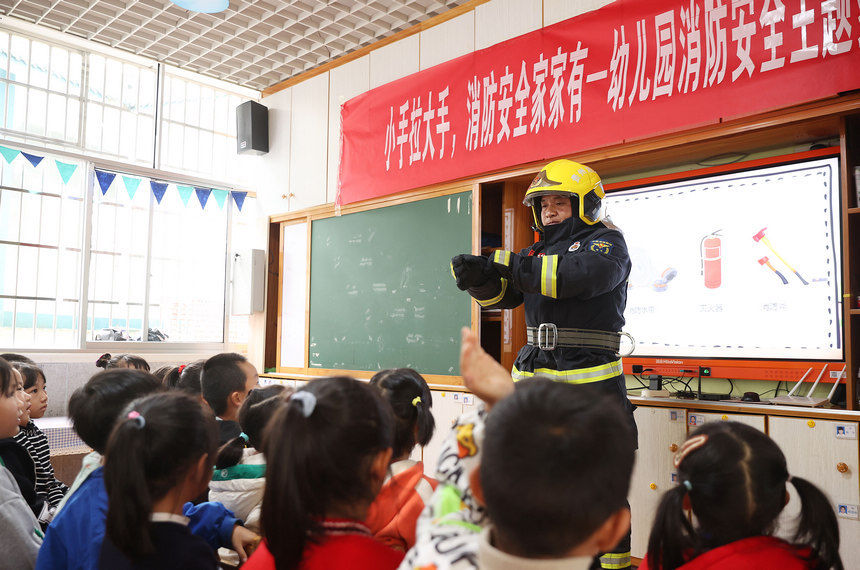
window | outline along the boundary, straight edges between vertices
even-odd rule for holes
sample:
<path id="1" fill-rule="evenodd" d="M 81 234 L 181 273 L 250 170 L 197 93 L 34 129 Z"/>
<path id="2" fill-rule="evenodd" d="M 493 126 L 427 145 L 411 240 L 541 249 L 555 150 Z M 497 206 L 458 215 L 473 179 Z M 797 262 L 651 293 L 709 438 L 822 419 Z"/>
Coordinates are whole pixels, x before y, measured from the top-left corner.
<path id="1" fill-rule="evenodd" d="M 96 47 L 91 50 L 69 47 L 60 39 L 49 41 L 0 28 L 0 186 L 0 348 L 85 348 L 88 343 L 106 340 L 154 340 L 156 328 L 166 335 L 166 342 L 246 344 L 249 331 L 248 316 L 225 317 L 230 240 L 240 240 L 257 225 L 252 198 L 246 200 L 241 214 L 227 190 L 210 188 L 229 180 L 237 184 L 235 107 L 254 92 L 182 72 Z M 124 166 L 138 175 L 116 173 L 103 194 L 94 172 Z M 161 200 L 156 199 L 148 177 L 142 173 L 170 181 Z M 192 180 L 209 199 L 203 209 L 194 188 L 182 185 L 181 180 Z M 18 152 L 22 149 L 43 158 L 34 165 Z"/>
<path id="2" fill-rule="evenodd" d="M 158 333 L 163 333 L 169 342 L 224 342 L 226 277 L 228 246 L 228 225 L 236 210 L 227 190 L 195 188 L 168 182 L 160 203 L 152 192 L 149 179 L 117 174 L 105 193 L 94 191 L 90 258 L 87 341 L 124 340 L 162 340 Z"/>
<path id="3" fill-rule="evenodd" d="M 81 141 L 80 124 L 81 110 L 82 56 L 80 52 L 18 35 L 0 31 L 0 128 L 31 138 L 77 144 Z"/>
<path id="4" fill-rule="evenodd" d="M 63 159 L 66 163 L 75 165 L 75 171 L 64 185 L 52 160 L 46 157 L 36 169 L 20 155 L 10 164 L 5 160 L 0 160 L 0 347 L 75 347 L 78 342 L 78 329 L 81 276 L 82 222 L 84 216 L 85 170 L 81 162 Z"/>
<path id="5" fill-rule="evenodd" d="M 205 176 L 220 180 L 235 180 L 237 176 L 236 159 L 236 132 L 235 109 L 243 101 L 238 95 L 185 79 L 165 72 L 161 127 L 162 131 L 161 169 Z"/>
<path id="6" fill-rule="evenodd" d="M 88 57 L 88 69 L 85 148 L 104 155 L 121 158 L 137 163 L 151 165 L 154 157 L 155 132 L 156 70 L 92 53 Z"/>
<path id="7" fill-rule="evenodd" d="M 193 195 L 186 207 L 177 192 L 166 195 L 153 218 L 152 263 L 151 273 L 150 320 L 158 328 L 170 335 L 170 340 L 205 342 L 222 342 L 224 337 L 225 292 L 227 249 L 227 221 L 232 208 L 228 201 L 221 210 L 212 195 L 201 212 L 199 200 Z"/>

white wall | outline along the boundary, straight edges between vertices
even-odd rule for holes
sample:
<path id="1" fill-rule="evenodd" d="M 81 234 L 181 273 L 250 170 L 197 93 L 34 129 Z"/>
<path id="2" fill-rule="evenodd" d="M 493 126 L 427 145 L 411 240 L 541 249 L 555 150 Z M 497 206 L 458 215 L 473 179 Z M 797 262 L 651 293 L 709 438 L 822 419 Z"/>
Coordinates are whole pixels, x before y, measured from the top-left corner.
<path id="1" fill-rule="evenodd" d="M 348 100 L 370 89 L 370 54 L 330 70 L 329 99 L 328 141 L 328 173 L 326 202 L 332 202 L 336 199 L 339 162 L 341 147 L 340 131 L 341 123 L 341 105 Z"/>
<path id="2" fill-rule="evenodd" d="M 266 214 L 274 215 L 335 201 L 337 191 L 337 178 L 340 156 L 340 107 L 343 102 L 368 90 L 469 53 L 600 7 L 612 1 L 606 0 L 492 0 L 464 14 L 414 35 L 372 51 L 367 55 L 263 99 L 262 103 L 269 107 L 270 153 L 255 158 L 255 189 Z"/>

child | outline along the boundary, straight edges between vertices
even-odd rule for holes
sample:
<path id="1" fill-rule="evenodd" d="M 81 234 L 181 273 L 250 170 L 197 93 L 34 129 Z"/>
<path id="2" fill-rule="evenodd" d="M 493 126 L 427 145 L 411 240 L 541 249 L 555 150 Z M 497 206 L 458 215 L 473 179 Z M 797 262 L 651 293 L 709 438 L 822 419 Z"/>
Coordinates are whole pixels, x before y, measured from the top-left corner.
<path id="1" fill-rule="evenodd" d="M 383 370 L 372 377 L 370 384 L 378 389 L 391 406 L 394 413 L 395 426 L 392 459 L 389 475 L 382 489 L 370 509 L 366 524 L 376 539 L 393 548 L 404 551 L 414 546 L 416 521 L 437 485 L 435 480 L 425 476 L 423 463 L 410 460 L 409 456 L 416 445 L 425 446 L 433 436 L 435 424 L 431 409 L 432 399 L 429 387 L 421 375 L 409 368 Z"/>
<path id="2" fill-rule="evenodd" d="M 109 439 L 105 457 L 104 480 L 109 502 L 106 521 L 107 530 L 99 561 L 99 567 L 113 569 L 136 568 L 191 569 L 217 569 L 219 564 L 207 542 L 189 532 L 187 519 L 183 515 L 183 505 L 206 488 L 211 477 L 217 442 L 217 427 L 211 414 L 205 413 L 199 402 L 186 395 L 174 393 L 152 395 L 136 401 L 121 415 Z"/>
<path id="3" fill-rule="evenodd" d="M 167 365 L 159 368 L 152 374 L 159 379 L 164 386 L 169 389 L 175 388 L 182 370 L 185 366 L 179 366 Z"/>
<path id="4" fill-rule="evenodd" d="M 87 569 L 97 567 L 104 534 L 108 500 L 104 483 L 102 461 L 109 435 L 122 410 L 135 399 L 164 390 L 157 379 L 149 373 L 134 369 L 116 368 L 96 374 L 85 385 L 74 392 L 69 401 L 69 413 L 76 431 L 83 441 L 95 450 L 87 459 L 70 491 L 47 530 L 37 562 L 37 569 L 70 568 Z M 189 503 L 184 506 L 185 514 L 191 519 L 190 530 L 205 539 L 214 550 L 221 546 L 232 546 L 239 549 L 253 542 L 256 535 L 238 525 L 239 521 L 221 505 L 209 503 L 194 506 Z M 183 434 L 171 434 L 180 439 Z"/>
<path id="5" fill-rule="evenodd" d="M 260 514 L 265 484 L 266 459 L 262 451 L 263 432 L 267 424 L 283 401 L 282 396 L 287 389 L 279 385 L 273 385 L 263 388 L 257 388 L 251 391 L 239 411 L 239 422 L 244 433 L 223 446 L 219 451 L 215 466 L 215 473 L 209 485 L 209 500 L 220 502 L 244 522 L 245 527 L 254 532 L 260 532 Z M 226 549 L 220 549 L 219 554 L 222 561 L 234 567 L 239 563 L 235 553 Z"/>
<path id="6" fill-rule="evenodd" d="M 37 365 L 18 362 L 13 365 L 22 377 L 24 392 L 31 397 L 31 406 L 28 421 L 22 425 L 16 439 L 29 453 L 35 464 L 35 493 L 48 502 L 51 510 L 55 510 L 68 490 L 67 486 L 56 478 L 50 458 L 50 450 L 46 436 L 35 424 L 31 419 L 38 419 L 43 417 L 47 408 L 48 398 L 46 387 L 46 382 L 43 371 Z"/>
<path id="7" fill-rule="evenodd" d="M 110 353 L 105 353 L 99 357 L 96 362 L 96 366 L 107 370 L 114 368 L 130 368 L 150 372 L 150 366 L 146 360 L 139 356 L 131 354 L 122 354 L 112 357 Z"/>
<path id="8" fill-rule="evenodd" d="M 20 488 L 20 492 L 43 527 L 51 520 L 52 514 L 49 503 L 36 492 L 36 467 L 33 459 L 27 449 L 25 444 L 27 440 L 26 435 L 21 433 L 20 427 L 28 424 L 30 420 L 31 398 L 24 390 L 22 375 L 13 367 L 11 373 L 16 390 L 15 395 L 19 411 L 18 420 L 19 428 L 14 437 L 0 440 L 0 458 L 7 469 L 11 472 Z"/>
<path id="9" fill-rule="evenodd" d="M 39 523 L 23 497 L 20 489 L 13 475 L 6 467 L 4 462 L 0 459 L 0 530 L 0 550 L 2 557 L 0 564 L 1 568 L 29 569 L 34 567 L 38 550 L 42 542 L 42 534 Z M 4 360 L 0 358 L 0 439 L 6 440 L 14 436 L 17 431 L 21 410 L 16 396 L 17 383 L 10 365 Z"/>
<path id="10" fill-rule="evenodd" d="M 14 353 L 4 353 L 0 354 L 0 358 L 4 359 L 5 361 L 11 365 L 18 362 L 30 364 L 37 364 L 33 360 L 23 355 Z"/>
<path id="11" fill-rule="evenodd" d="M 465 328 L 461 356 L 461 370 L 467 387 L 487 404 L 489 412 L 482 406 L 460 417 L 444 445 L 439 462 L 439 487 L 418 522 L 416 546 L 409 552 L 400 568 L 501 569 L 505 568 L 588 569 L 595 555 L 614 547 L 629 529 L 630 513 L 625 504 L 634 460 L 633 440 L 626 416 L 619 404 L 592 387 L 571 385 L 544 379 L 532 379 L 513 384 L 510 374 L 481 349 L 478 339 Z"/>
<path id="12" fill-rule="evenodd" d="M 200 379 L 203 366 L 205 362 L 204 360 L 198 360 L 193 363 L 183 367 L 179 371 L 179 376 L 176 383 L 176 389 L 183 391 L 196 397 L 202 402 L 206 403 L 202 395 L 202 391 Z"/>
<path id="13" fill-rule="evenodd" d="M 804 479 L 789 476 L 784 455 L 774 441 L 757 429 L 735 422 L 713 422 L 698 428 L 682 446 L 675 458 L 680 484 L 664 494 L 656 514 L 649 541 L 647 555 L 640 568 L 699 570 L 718 568 L 843 569 L 839 554 L 839 535 L 836 517 L 830 502 L 818 488 Z M 778 516 L 788 501 L 786 485 L 790 481 L 795 488 L 801 500 L 801 512 L 791 543 L 772 536 Z M 695 523 L 690 522 L 686 511 L 692 511 Z"/>
<path id="14" fill-rule="evenodd" d="M 403 555 L 375 541 L 362 522 L 385 477 L 391 456 L 392 422 L 390 409 L 374 388 L 351 378 L 325 378 L 312 381 L 292 395 L 286 404 L 279 408 L 269 425 L 264 450 L 268 463 L 261 521 L 265 540 L 243 568 L 247 570 L 300 568 L 307 570 L 338 568 L 385 570 L 396 568 Z"/>
<path id="15" fill-rule="evenodd" d="M 242 355 L 235 353 L 221 353 L 210 358 L 204 363 L 200 379 L 203 396 L 215 414 L 219 424 L 220 446 L 239 436 L 242 430 L 237 422 L 238 411 L 246 397 L 252 389 L 258 386 L 259 377 L 255 367 Z"/>

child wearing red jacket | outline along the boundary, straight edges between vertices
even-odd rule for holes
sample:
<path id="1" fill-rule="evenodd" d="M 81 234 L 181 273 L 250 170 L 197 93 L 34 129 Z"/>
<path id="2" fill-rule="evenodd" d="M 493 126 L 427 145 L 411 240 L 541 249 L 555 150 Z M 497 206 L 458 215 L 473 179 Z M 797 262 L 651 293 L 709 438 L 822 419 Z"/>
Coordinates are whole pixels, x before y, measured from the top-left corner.
<path id="1" fill-rule="evenodd" d="M 266 481 L 260 521 L 264 539 L 242 570 L 302 569 L 307 570 L 346 568 L 353 570 L 392 570 L 398 566 L 404 555 L 376 541 L 362 521 L 366 520 L 368 508 L 381 488 L 390 464 L 393 428 L 390 408 L 375 388 L 351 378 L 340 377 L 316 379 L 288 397 L 269 422 L 263 450 L 267 460 Z"/>
<path id="2" fill-rule="evenodd" d="M 434 435 L 435 423 L 431 410 L 432 400 L 430 389 L 423 377 L 411 368 L 382 370 L 374 375 L 370 382 L 390 404 L 394 415 L 394 436 L 392 458 L 388 476 L 381 491 L 372 505 L 365 523 L 377 540 L 395 549 L 405 551 L 415 545 L 417 520 L 437 485 L 437 481 L 424 475 L 423 462 L 408 459 L 415 445 L 426 446 Z"/>
<path id="3" fill-rule="evenodd" d="M 647 554 L 639 570 L 703 570 L 730 568 L 735 570 L 770 569 L 788 570 L 827 569 L 843 570 L 839 552 L 839 534 L 836 517 L 829 500 L 815 485 L 801 478 L 789 476 L 785 457 L 775 442 L 757 429 L 735 422 L 715 422 L 701 427 L 684 443 L 675 458 L 680 484 L 664 494 L 657 512 L 649 541 Z M 789 481 L 795 488 L 802 504 L 796 530 L 790 542 L 772 536 L 779 515 L 788 501 L 786 485 Z M 690 522 L 686 511 L 692 511 L 694 523 Z"/>

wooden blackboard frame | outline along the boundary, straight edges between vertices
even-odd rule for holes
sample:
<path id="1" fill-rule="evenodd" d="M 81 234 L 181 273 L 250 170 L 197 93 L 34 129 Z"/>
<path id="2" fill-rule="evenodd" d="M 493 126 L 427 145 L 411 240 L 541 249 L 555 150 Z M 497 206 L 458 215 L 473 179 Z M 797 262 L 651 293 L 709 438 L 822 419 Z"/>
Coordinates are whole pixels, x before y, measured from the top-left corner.
<path id="1" fill-rule="evenodd" d="M 374 371 L 333 369 L 310 367 L 308 359 L 308 340 L 310 336 L 310 291 L 311 235 L 314 222 L 344 215 L 362 212 L 462 193 L 470 192 L 472 200 L 472 213 L 471 240 L 473 253 L 479 253 L 475 244 L 480 244 L 479 184 L 465 184 L 461 182 L 440 185 L 432 188 L 400 194 L 395 197 L 382 198 L 354 204 L 341 208 L 333 204 L 329 204 L 272 218 L 270 222 L 279 224 L 279 256 L 277 317 L 276 372 L 290 378 L 307 379 L 337 375 L 346 375 L 361 379 L 368 379 L 373 375 Z M 308 294 L 305 305 L 305 359 L 303 367 L 281 367 L 281 333 L 283 270 L 283 226 L 297 223 L 307 223 L 308 241 L 306 256 L 307 266 L 306 286 Z M 422 374 L 433 388 L 450 388 L 462 390 L 462 377 L 457 375 Z M 479 307 L 473 302 L 470 317 L 470 325 L 473 329 L 477 328 L 480 316 Z"/>

